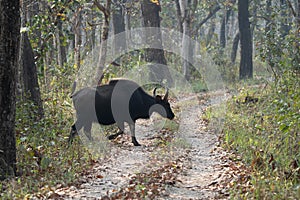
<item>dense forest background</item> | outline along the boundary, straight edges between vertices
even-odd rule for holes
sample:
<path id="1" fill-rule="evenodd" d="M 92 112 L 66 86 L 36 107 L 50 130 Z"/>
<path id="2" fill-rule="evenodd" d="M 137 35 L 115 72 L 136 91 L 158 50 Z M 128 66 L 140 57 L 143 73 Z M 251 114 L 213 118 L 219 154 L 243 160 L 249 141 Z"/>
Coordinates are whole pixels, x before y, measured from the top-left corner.
<path id="1" fill-rule="evenodd" d="M 0 7 L 1 24 L 0 43 L 1 82 L 0 118 L 1 125 L 0 148 L 0 198 L 24 198 L 52 187 L 71 184 L 76 181 L 82 172 L 93 164 L 94 158 L 82 145 L 76 144 L 66 150 L 68 136 L 73 119 L 73 110 L 70 95 L 74 89 L 79 70 L 90 63 L 85 60 L 91 56 L 96 59 L 94 63 L 95 76 L 90 78 L 91 84 L 106 84 L 111 78 L 122 77 L 126 72 L 146 64 L 151 64 L 149 77 L 154 76 L 171 87 L 176 85 L 176 80 L 172 80 L 167 70 L 156 69 L 159 64 L 167 65 L 181 73 L 192 86 L 194 92 L 204 92 L 208 89 L 200 72 L 188 61 L 200 58 L 204 66 L 212 63 L 217 66 L 228 91 L 232 93 L 232 98 L 225 103 L 228 108 L 222 133 L 223 146 L 229 151 L 233 151 L 238 155 L 244 155 L 237 160 L 246 163 L 251 169 L 251 187 L 245 186 L 246 180 L 234 184 L 232 195 L 247 198 L 269 198 L 275 195 L 277 199 L 299 198 L 300 162 L 300 102 L 299 83 L 300 61 L 300 0 L 221 0 L 217 1 L 201 0 L 176 0 L 172 1 L 160 0 L 34 0 L 1 0 Z M 192 43 L 183 36 L 181 40 L 181 55 L 176 55 L 161 49 L 146 48 L 124 53 L 121 52 L 134 42 L 130 30 L 145 27 L 160 27 L 182 33 L 197 43 Z M 143 36 L 147 42 L 162 45 L 161 32 L 145 32 Z M 112 43 L 104 43 L 109 37 L 125 32 Z M 121 55 L 112 61 L 107 58 L 107 51 Z M 208 110 L 206 116 L 209 120 L 220 113 Z"/>

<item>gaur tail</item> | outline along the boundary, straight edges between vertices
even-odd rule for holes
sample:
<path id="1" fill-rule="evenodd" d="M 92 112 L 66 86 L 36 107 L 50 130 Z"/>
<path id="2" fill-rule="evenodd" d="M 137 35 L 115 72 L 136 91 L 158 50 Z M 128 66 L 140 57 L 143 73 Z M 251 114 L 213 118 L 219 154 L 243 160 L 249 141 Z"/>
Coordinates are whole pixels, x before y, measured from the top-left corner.
<path id="1" fill-rule="evenodd" d="M 79 134 L 78 133 L 75 125 L 74 123 L 71 128 L 71 130 L 68 140 L 68 145 L 69 147 L 72 143 L 75 136 Z"/>

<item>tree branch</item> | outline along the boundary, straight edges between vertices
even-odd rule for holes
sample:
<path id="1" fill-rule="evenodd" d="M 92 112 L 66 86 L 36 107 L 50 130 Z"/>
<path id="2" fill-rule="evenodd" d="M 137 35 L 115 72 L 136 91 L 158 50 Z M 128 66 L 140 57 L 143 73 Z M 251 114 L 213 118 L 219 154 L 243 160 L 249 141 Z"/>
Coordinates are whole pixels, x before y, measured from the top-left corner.
<path id="1" fill-rule="evenodd" d="M 218 5 L 207 15 L 207 17 L 200 22 L 196 27 L 195 30 L 192 31 L 192 35 L 196 34 L 199 30 L 203 24 L 204 24 L 213 16 L 222 8 Z"/>
<path id="2" fill-rule="evenodd" d="M 289 6 L 294 17 L 297 17 L 297 14 L 291 2 L 289 1 L 291 0 L 287 0 L 287 2 Z"/>
<path id="3" fill-rule="evenodd" d="M 183 22 L 181 10 L 179 2 L 179 0 L 175 0 L 177 14 L 178 22 L 178 26 L 181 33 L 183 32 L 182 22 L 183 24 Z"/>
<path id="4" fill-rule="evenodd" d="M 94 0 L 94 4 L 102 13 L 103 11 L 103 13 L 105 16 L 106 17 L 110 16 L 110 11 L 96 0 Z"/>

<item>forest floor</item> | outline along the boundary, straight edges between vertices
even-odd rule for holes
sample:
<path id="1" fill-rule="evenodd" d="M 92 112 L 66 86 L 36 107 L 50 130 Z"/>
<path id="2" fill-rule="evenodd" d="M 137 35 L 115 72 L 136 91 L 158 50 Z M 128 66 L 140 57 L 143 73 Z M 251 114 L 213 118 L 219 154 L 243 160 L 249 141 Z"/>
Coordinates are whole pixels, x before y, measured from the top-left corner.
<path id="1" fill-rule="evenodd" d="M 126 134 L 120 136 L 110 143 L 109 150 L 104 157 L 98 159 L 95 163 L 92 169 L 84 173 L 79 179 L 78 183 L 70 186 L 57 189 L 50 197 L 60 199 L 177 199 L 228 199 L 230 195 L 229 189 L 240 177 L 240 168 L 233 160 L 231 154 L 223 150 L 220 144 L 220 133 L 216 133 L 214 129 L 208 126 L 208 122 L 202 116 L 206 109 L 213 104 L 218 104 L 226 98 L 223 93 L 204 93 L 191 96 L 184 97 L 176 103 L 178 107 L 185 108 L 180 110 L 180 116 L 177 120 L 178 126 L 176 130 L 169 130 L 172 128 L 164 128 L 157 131 L 153 125 L 156 119 L 146 120 L 139 120 L 136 126 L 137 139 L 143 145 L 139 147 L 135 147 L 131 144 L 130 135 Z"/>

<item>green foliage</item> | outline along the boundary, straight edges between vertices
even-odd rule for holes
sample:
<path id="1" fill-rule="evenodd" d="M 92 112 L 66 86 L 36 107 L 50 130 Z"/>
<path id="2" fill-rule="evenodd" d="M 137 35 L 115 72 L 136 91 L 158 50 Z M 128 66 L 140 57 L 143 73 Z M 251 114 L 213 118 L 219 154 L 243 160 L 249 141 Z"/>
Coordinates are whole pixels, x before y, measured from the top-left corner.
<path id="1" fill-rule="evenodd" d="M 207 91 L 207 87 L 203 81 L 199 80 L 195 81 L 193 81 L 191 85 L 192 85 L 193 91 L 197 93 Z"/>
<path id="2" fill-rule="evenodd" d="M 254 42 L 260 53 L 255 60 L 257 68 L 255 75 L 261 77 L 270 75 L 266 73 L 265 67 L 269 65 L 275 77 L 275 84 L 269 85 L 262 90 L 253 88 L 248 90 L 242 89 L 240 94 L 228 102 L 224 131 L 224 147 L 239 154 L 252 170 L 249 189 L 247 193 L 240 193 L 237 188 L 232 194 L 239 198 L 275 199 L 300 199 L 300 175 L 300 120 L 299 55 L 299 39 L 297 35 L 295 26 L 289 23 L 291 29 L 286 33 L 282 33 L 282 27 L 285 21 L 279 7 L 273 6 L 272 15 L 265 15 L 265 1 L 261 1 L 257 9 L 257 15 L 268 18 L 269 28 L 266 32 L 260 20 L 254 30 Z M 84 147 L 75 141 L 71 147 L 67 149 L 67 138 L 73 120 L 72 116 L 73 112 L 71 100 L 69 96 L 72 83 L 78 67 L 72 64 L 74 51 L 68 52 L 69 56 L 68 63 L 63 66 L 57 66 L 58 54 L 55 44 L 57 40 L 58 22 L 62 22 L 62 34 L 60 40 L 62 46 L 69 47 L 68 43 L 74 40 L 74 20 L 78 15 L 78 11 L 94 13 L 85 15 L 84 23 L 100 24 L 102 13 L 97 9 L 82 5 L 90 1 L 80 0 L 76 1 L 48 0 L 45 4 L 46 9 L 34 16 L 23 31 L 28 31 L 36 58 L 43 101 L 44 105 L 45 116 L 42 120 L 37 118 L 37 110 L 32 102 L 19 101 L 17 105 L 16 120 L 16 140 L 18 156 L 17 160 L 18 173 L 16 178 L 5 182 L 0 182 L 0 199 L 18 199 L 31 198 L 34 193 L 46 193 L 53 188 L 61 187 L 77 181 L 80 175 L 93 164 L 93 158 Z M 231 43 L 229 35 L 226 49 L 219 49 L 218 36 L 215 31 L 209 41 L 204 36 L 210 24 L 204 24 L 202 28 L 194 35 L 200 43 L 201 59 L 203 63 L 209 66 L 216 63 L 225 82 L 236 82 L 238 78 L 238 65 L 230 62 Z M 105 72 L 104 83 L 112 78 L 121 76 L 131 71 L 137 72 L 143 64 L 143 50 L 136 50 L 123 55 L 119 60 L 122 67 L 109 67 Z M 191 22 L 192 29 L 196 26 L 218 5 L 224 9 L 232 6 L 230 1 L 203 1 L 192 8 L 194 13 Z M 176 7 L 173 1 L 160 1 L 161 6 L 162 27 L 177 29 L 178 23 L 174 18 Z M 149 181 L 138 181 L 131 190 L 135 193 L 141 193 L 144 199 L 147 195 L 146 190 L 150 191 L 149 185 L 158 181 L 163 170 L 150 174 Z M 127 10 L 135 20 L 131 21 L 131 28 L 140 27 L 140 1 L 126 3 L 131 9 Z M 91 32 L 92 26 L 83 24 L 87 43 L 82 45 L 81 63 L 85 65 L 84 60 L 90 54 L 91 46 L 88 36 Z M 207 89 L 203 82 L 200 74 L 194 70 L 191 76 L 193 92 L 201 92 Z M 171 68 L 181 72 L 181 57 L 169 52 L 164 52 Z M 210 120 L 222 118 L 225 112 L 223 108 L 214 108 L 205 115 Z M 178 129 L 178 123 L 167 121 L 164 125 L 164 129 L 174 131 Z M 174 142 L 180 146 L 187 146 L 184 140 L 179 139 Z M 218 21 L 221 17 L 217 14 L 210 22 Z M 250 101 L 245 97 L 258 98 L 258 101 Z M 212 123 L 216 128 L 220 125 L 220 121 Z M 137 175 L 136 179 L 144 179 L 145 175 Z M 166 134 L 163 146 L 169 141 Z M 47 52 L 49 61 L 43 60 Z M 185 88 L 177 88 L 181 91 L 188 92 Z M 142 76 L 143 71 L 133 74 Z M 206 53 L 213 58 L 206 58 Z M 145 89 L 152 90 L 152 85 Z M 111 132 L 109 127 L 104 130 Z"/>
<path id="3" fill-rule="evenodd" d="M 75 40 L 74 37 L 74 31 L 75 27 L 74 22 L 74 18 L 79 16 L 79 13 L 82 12 L 86 0 L 76 0 L 72 1 L 58 0 L 49 0 L 43 3 L 43 7 L 41 10 L 37 10 L 33 9 L 34 16 L 29 19 L 24 30 L 28 31 L 30 40 L 35 56 L 36 61 L 38 68 L 38 72 L 42 75 L 46 76 L 45 72 L 50 69 L 45 68 L 48 64 L 52 66 L 57 64 L 58 60 L 58 39 L 62 47 L 68 48 L 71 42 Z M 98 12 L 93 9 L 89 9 L 87 6 L 85 13 L 92 12 L 99 14 L 99 10 Z M 84 50 L 85 51 L 90 48 L 91 44 L 87 43 Z M 89 26 L 85 28 L 89 35 L 91 27 Z M 47 54 L 52 60 L 44 60 Z M 73 51 L 69 53 L 71 58 L 74 53 Z M 69 59 L 69 62 L 74 60 L 73 59 Z M 90 23 L 94 22 L 94 18 Z"/>
<path id="4" fill-rule="evenodd" d="M 231 62 L 228 55 L 224 52 L 230 52 L 230 50 L 228 47 L 220 52 L 220 50 L 218 49 L 210 49 L 210 53 L 213 55 L 213 59 L 217 66 L 218 65 L 219 70 L 222 75 L 223 80 L 230 83 L 233 83 L 237 81 L 239 77 L 239 64 L 237 63 L 231 63 Z"/>
<path id="5" fill-rule="evenodd" d="M 226 120 L 224 130 L 224 145 L 227 149 L 235 152 L 242 157 L 243 161 L 247 163 L 252 172 L 250 180 L 250 186 L 247 192 L 239 193 L 241 191 L 236 191 L 234 195 L 247 199 L 251 198 L 260 199 L 271 199 L 275 197 L 278 199 L 299 199 L 300 173 L 300 115 L 299 111 L 300 107 L 300 91 L 299 76 L 293 73 L 289 73 L 279 80 L 279 84 L 276 87 L 272 84 L 265 88 L 262 87 L 249 89 L 242 89 L 239 95 L 228 102 L 227 107 Z"/>
<path id="6" fill-rule="evenodd" d="M 276 79 L 288 70 L 296 70 L 299 74 L 300 66 L 299 62 L 300 60 L 299 47 L 299 43 L 300 39 L 298 33 L 299 35 L 296 25 L 291 22 L 293 21 L 287 20 L 288 16 L 286 14 L 287 11 L 282 9 L 282 7 L 274 5 L 270 8 L 273 13 L 267 13 L 266 16 L 268 20 L 265 22 L 267 23 L 266 27 L 258 28 L 257 33 L 257 48 L 259 52 L 258 56 L 270 66 L 273 73 Z"/>
<path id="7" fill-rule="evenodd" d="M 17 199 L 30 198 L 33 193 L 47 193 L 50 189 L 46 188 L 55 188 L 65 186 L 72 182 L 76 182 L 79 175 L 89 168 L 93 162 L 92 158 L 86 149 L 76 141 L 68 149 L 67 137 L 69 134 L 71 124 L 73 121 L 73 110 L 69 96 L 70 92 L 71 78 L 72 68 L 66 67 L 66 69 L 61 69 L 57 68 L 53 73 L 50 84 L 42 86 L 41 90 L 43 95 L 45 118 L 38 119 L 34 103 L 21 101 L 17 102 L 16 119 L 16 134 L 17 156 L 17 165 L 18 173 L 15 179 L 0 184 L 0 199 Z"/>

